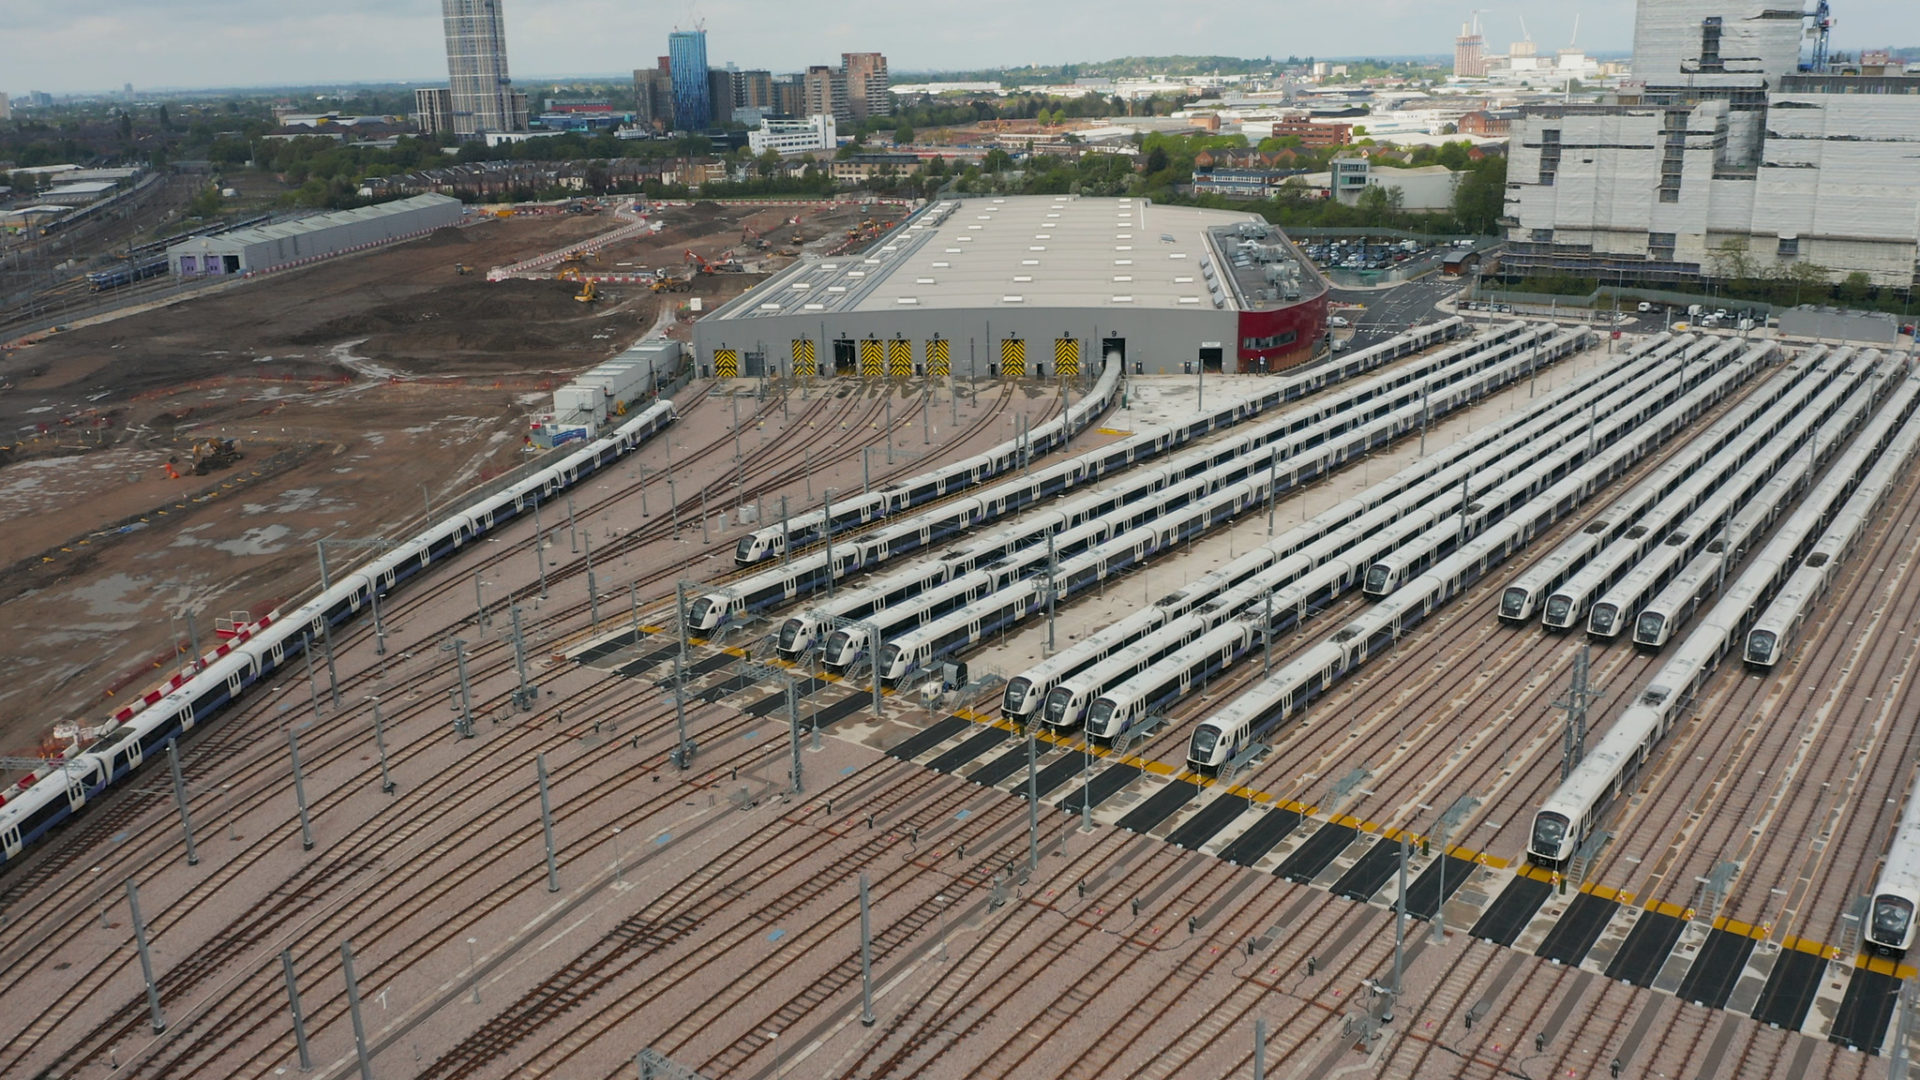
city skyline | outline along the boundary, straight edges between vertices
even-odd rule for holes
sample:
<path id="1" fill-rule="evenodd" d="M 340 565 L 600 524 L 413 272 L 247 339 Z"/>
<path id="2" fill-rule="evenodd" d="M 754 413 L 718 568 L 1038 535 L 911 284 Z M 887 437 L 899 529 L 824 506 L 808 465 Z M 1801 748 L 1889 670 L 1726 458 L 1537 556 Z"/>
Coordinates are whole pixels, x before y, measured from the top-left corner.
<path id="1" fill-rule="evenodd" d="M 709 0 L 695 13 L 707 23 L 710 64 L 795 71 L 853 52 L 883 52 L 896 72 L 1086 63 L 1139 54 L 1447 56 L 1470 7 L 1437 6 L 1412 0 L 1362 0 L 1369 17 L 1353 19 L 1354 9 L 1259 11 L 1173 9 L 1137 1 L 1061 0 L 1036 24 L 1031 6 L 1004 0 L 981 0 L 965 22 L 931 38 L 920 15 L 871 0 L 769 6 L 737 0 Z M 4 92 L 109 93 L 127 82 L 148 89 L 383 83 L 432 84 L 446 67 L 440 5 L 420 0 L 401 6 L 367 0 L 341 0 L 329 8 L 323 24 L 353 28 L 353 34 L 328 34 L 309 12 L 188 0 L 153 6 L 125 0 L 80 0 L 56 7 L 22 5 L 0 16 L 0 29 L 13 47 Z M 506 11 L 506 29 L 523 89 L 570 78 L 603 78 L 649 64 L 662 50 L 673 23 L 614 0 L 516 0 Z M 1543 51 L 1568 44 L 1576 11 L 1580 16 L 1578 46 L 1593 52 L 1626 52 L 1631 46 L 1634 5 L 1618 0 L 1599 7 L 1547 2 L 1482 15 L 1488 53 L 1498 54 L 1521 37 L 1519 16 Z M 1920 44 L 1920 10 L 1904 0 L 1839 0 L 1834 45 L 1840 50 Z"/>

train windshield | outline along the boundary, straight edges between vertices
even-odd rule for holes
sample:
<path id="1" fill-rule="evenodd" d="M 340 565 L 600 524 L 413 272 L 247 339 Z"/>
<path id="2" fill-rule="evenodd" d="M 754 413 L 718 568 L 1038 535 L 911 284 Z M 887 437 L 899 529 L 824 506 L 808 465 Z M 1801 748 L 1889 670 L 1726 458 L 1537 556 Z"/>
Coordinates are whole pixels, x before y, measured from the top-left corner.
<path id="1" fill-rule="evenodd" d="M 1648 612 L 1642 614 L 1639 619 L 1636 631 L 1636 638 L 1650 643 L 1658 641 L 1662 634 L 1664 623 L 1664 616 L 1658 613 Z"/>
<path id="2" fill-rule="evenodd" d="M 1003 709 L 1008 712 L 1020 712 L 1023 708 L 1025 702 L 1032 685 L 1031 681 L 1024 676 L 1018 676 L 1009 682 L 1004 694 L 1003 703 Z"/>
<path id="3" fill-rule="evenodd" d="M 1110 726 L 1115 714 L 1118 710 L 1114 702 L 1106 698 L 1100 698 L 1093 703 L 1088 720 L 1088 726 L 1091 731 L 1098 732 L 1105 732 Z"/>
<path id="4" fill-rule="evenodd" d="M 1571 598 L 1562 595 L 1553 595 L 1546 604 L 1545 615 L 1546 621 L 1557 624 L 1566 622 L 1570 614 L 1572 606 Z"/>
<path id="5" fill-rule="evenodd" d="M 1594 607 L 1590 616 L 1590 625 L 1595 632 L 1605 633 L 1609 632 L 1613 629 L 1615 611 L 1611 605 L 1601 604 Z"/>
<path id="6" fill-rule="evenodd" d="M 1073 697 L 1072 691 L 1066 687 L 1058 687 L 1049 693 L 1045 700 L 1044 707 L 1045 718 L 1050 723 L 1057 725 L 1061 723 L 1065 715 L 1067 707 Z"/>
<path id="7" fill-rule="evenodd" d="M 695 600 L 689 609 L 689 619 L 692 626 L 699 628 L 710 628 L 708 624 L 710 618 L 714 615 L 717 604 L 709 598 L 702 597 Z"/>
<path id="8" fill-rule="evenodd" d="M 799 618 L 790 618 L 784 622 L 779 633 L 777 646 L 781 651 L 788 652 L 797 651 L 796 643 L 800 637 L 804 626 L 803 620 Z"/>
<path id="9" fill-rule="evenodd" d="M 1747 655 L 1749 660 L 1758 661 L 1771 661 L 1774 652 L 1776 636 L 1772 631 L 1754 631 L 1749 635 Z"/>
<path id="10" fill-rule="evenodd" d="M 1913 917 L 1914 905 L 1901 897 L 1883 894 L 1875 898 L 1872 914 L 1872 939 L 1884 945 L 1898 947 L 1904 941 Z"/>
<path id="11" fill-rule="evenodd" d="M 1554 812 L 1542 812 L 1537 815 L 1533 833 L 1532 848 L 1535 853 L 1546 857 L 1559 859 L 1561 847 L 1568 833 L 1569 822 L 1566 817 Z"/>
<path id="12" fill-rule="evenodd" d="M 1518 587 L 1513 587 L 1506 590 L 1503 594 L 1501 605 L 1501 614 L 1510 618 L 1515 618 L 1519 617 L 1528 600 L 1528 590 Z"/>
<path id="13" fill-rule="evenodd" d="M 851 634 L 845 630 L 834 631 L 827 642 L 825 652 L 828 657 L 837 659 L 846 651 L 851 640 Z"/>
<path id="14" fill-rule="evenodd" d="M 1220 732 L 1209 725 L 1201 725 L 1193 736 L 1189 757 L 1197 761 L 1209 761 L 1220 741 Z"/>
<path id="15" fill-rule="evenodd" d="M 755 549 L 757 541 L 751 534 L 739 540 L 736 551 L 736 562 L 745 564 L 755 561 L 756 554 Z"/>
<path id="16" fill-rule="evenodd" d="M 1379 593 L 1386 589 L 1391 571 L 1389 567 L 1383 563 L 1375 563 L 1368 569 L 1365 581 L 1365 591 L 1372 593 Z"/>
<path id="17" fill-rule="evenodd" d="M 901 661 L 905 651 L 899 645 L 889 644 L 882 651 L 881 669 L 883 674 L 888 677 L 898 677 L 905 674 Z"/>

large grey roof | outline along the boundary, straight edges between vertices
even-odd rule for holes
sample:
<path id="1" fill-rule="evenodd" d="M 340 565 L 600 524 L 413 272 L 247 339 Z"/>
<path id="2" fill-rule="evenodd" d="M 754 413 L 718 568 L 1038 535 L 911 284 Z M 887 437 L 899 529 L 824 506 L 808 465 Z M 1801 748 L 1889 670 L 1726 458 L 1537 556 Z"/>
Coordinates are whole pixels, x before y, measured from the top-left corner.
<path id="1" fill-rule="evenodd" d="M 853 313 L 918 309 L 1073 307 L 1130 309 L 1231 310 L 1244 305 L 1234 289 L 1219 287 L 1223 252 L 1208 235 L 1210 229 L 1230 230 L 1260 219 L 1247 213 L 1154 205 L 1140 198 L 1083 198 L 1068 196 L 1010 196 L 941 202 L 925 209 L 865 254 L 799 262 L 708 318 L 732 319 L 817 312 Z"/>

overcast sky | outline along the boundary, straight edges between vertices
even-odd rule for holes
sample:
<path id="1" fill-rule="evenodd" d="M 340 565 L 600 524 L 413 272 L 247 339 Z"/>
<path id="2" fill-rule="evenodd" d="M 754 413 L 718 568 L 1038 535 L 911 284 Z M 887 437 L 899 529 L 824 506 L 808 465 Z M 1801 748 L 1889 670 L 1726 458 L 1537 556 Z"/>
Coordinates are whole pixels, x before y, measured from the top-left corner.
<path id="1" fill-rule="evenodd" d="M 669 0 L 504 0 L 511 72 L 524 88 L 569 75 L 606 75 L 646 65 L 665 51 L 666 33 L 702 17 L 707 24 L 710 63 L 794 71 L 809 63 L 835 63 L 842 51 L 882 51 L 896 72 L 1100 60 L 1127 55 L 1193 54 L 1330 56 L 1447 53 L 1472 0 L 1453 8 L 1426 0 L 1348 0 L 1342 3 L 1195 3 L 1188 0 L 979 0 L 933 8 L 905 0 Z M 0 92 L 83 93 L 132 85 L 148 89 L 370 81 L 445 82 L 444 40 L 437 0 L 332 0 L 311 4 L 269 0 L 6 0 L 0 4 Z M 1536 0 L 1489 11 L 1482 19 L 1493 52 L 1519 37 L 1521 16 L 1543 50 L 1568 44 L 1576 11 L 1581 12 L 1578 45 L 1594 52 L 1630 49 L 1633 5 L 1629 0 Z M 1920 44 L 1920 4 L 1910 0 L 1835 0 L 1837 48 Z"/>

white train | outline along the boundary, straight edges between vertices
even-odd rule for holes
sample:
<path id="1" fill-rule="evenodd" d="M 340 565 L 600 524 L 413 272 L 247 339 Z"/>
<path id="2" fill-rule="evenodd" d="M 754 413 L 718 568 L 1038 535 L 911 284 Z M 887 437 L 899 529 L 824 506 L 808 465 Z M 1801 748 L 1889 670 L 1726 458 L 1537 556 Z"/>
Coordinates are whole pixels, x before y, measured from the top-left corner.
<path id="1" fill-rule="evenodd" d="M 1458 379 L 1490 366 L 1508 363 L 1545 332 L 1518 322 L 1343 390 L 1143 473 L 1131 473 L 1071 504 L 1082 517 L 1112 515 L 1119 505 L 1177 484 L 1192 498 L 1259 472 L 1281 455 L 1294 455 L 1300 463 L 1283 473 L 1284 487 L 1298 484 L 1392 437 L 1377 434 L 1369 440 L 1333 439 L 1361 427 L 1373 432 L 1388 430 L 1376 419 L 1383 414 L 1405 415 L 1435 385 Z M 827 551 L 815 552 L 705 595 L 689 607 L 689 630 L 704 634 L 794 600 L 844 576 L 925 547 L 933 537 L 950 535 L 962 520 L 975 525 L 994 521 L 1064 490 L 1063 476 L 1082 486 L 1185 444 L 1217 426 L 1231 424 L 1289 399 L 1306 386 L 1323 386 L 1339 372 L 1357 370 L 1350 360 L 1334 371 L 1315 371 L 1249 402 L 1232 405 L 1183 425 L 1145 432 L 1030 475 L 1005 481 L 988 490 L 856 537 L 832 540 Z M 1318 456 L 1298 457 L 1299 448 L 1327 446 Z M 1451 407 L 1452 397 L 1442 394 L 1441 407 Z"/>
<path id="2" fill-rule="evenodd" d="M 1616 444 L 1603 449 L 1509 517 L 1498 522 L 1328 638 L 1200 722 L 1189 742 L 1188 765 L 1199 772 L 1217 771 L 1267 733 L 1292 720 L 1347 675 L 1381 652 L 1520 548 L 1539 529 L 1568 514 L 1590 495 L 1683 427 L 1731 387 L 1710 381 L 1683 396 Z"/>
<path id="3" fill-rule="evenodd" d="M 1610 542 L 1618 538 L 1632 520 L 1664 493 L 1657 473 L 1614 502 L 1607 512 L 1567 539 L 1514 580 L 1503 590 L 1498 615 L 1503 621 L 1524 623 L 1538 615 L 1540 603 Z M 1697 342 L 1690 336 L 1671 340 L 1649 355 L 1657 362 L 1678 358 L 1680 372 L 1704 378 L 1724 372 L 1726 363 L 1731 363 L 1735 342 Z M 1675 393 L 1683 393 L 1696 383 L 1691 378 L 1677 387 Z"/>
<path id="4" fill-rule="evenodd" d="M 1632 641 L 1645 650 L 1662 648 L 1723 581 L 1728 570 L 1739 563 L 1806 488 L 1822 465 L 1870 418 L 1886 381 L 1877 377 L 1857 385 L 1852 398 L 1822 425 L 1807 445 L 1807 453 L 1791 453 L 1765 485 L 1734 514 L 1724 529 L 1655 596 L 1634 616 Z"/>
<path id="5" fill-rule="evenodd" d="M 1630 509 L 1618 536 L 1548 596 L 1542 611 L 1542 624 L 1552 630 L 1568 630 L 1585 621 L 1590 604 L 1629 573 L 1642 556 L 1665 537 L 1672 524 L 1688 513 L 1707 490 L 1706 463 L 1745 435 L 1756 419 L 1785 395 L 1800 387 L 1825 349 L 1818 349 L 1789 364 L 1786 371 L 1760 387 L 1664 464 L 1624 500 L 1608 510 L 1603 518 L 1611 522 Z M 1656 491 L 1658 500 L 1646 510 L 1642 494 Z M 1776 347 L 1769 343 L 1754 348 L 1771 356 Z M 1743 444 L 1751 449 L 1752 438 Z"/>
<path id="6" fill-rule="evenodd" d="M 1117 396 L 1122 365 L 1109 362 L 1092 392 L 1072 405 L 1066 415 L 1031 429 L 1025 441 L 1011 440 L 983 454 L 929 472 L 889 488 L 848 499 L 833 506 L 830 525 L 826 507 L 744 535 L 736 546 L 736 563 L 746 567 L 777 558 L 794 549 L 888 518 L 1002 476 L 1057 448 L 1103 413 Z M 1391 340 L 1303 372 L 1275 377 L 1261 394 L 1223 409 L 1206 412 L 1189 421 L 1039 470 L 1036 499 L 1050 497 L 1247 419 L 1455 337 L 1467 330 L 1464 320 L 1453 318 L 1413 329 Z M 1512 323 L 1478 337 L 1477 342 L 1529 333 L 1522 323 Z"/>
<path id="7" fill-rule="evenodd" d="M 1842 458 L 1843 464 L 1850 458 L 1884 452 L 1830 524 L 1801 566 L 1793 573 L 1747 635 L 1743 656 L 1748 664 L 1765 670 L 1781 662 L 1798 638 L 1815 604 L 1823 597 L 1910 462 L 1920 438 L 1920 429 L 1906 422 L 1920 403 L 1920 378 L 1903 378 L 1885 407 Z"/>
<path id="8" fill-rule="evenodd" d="M 1786 581 L 1795 563 L 1818 538 L 1820 524 L 1873 467 L 1868 456 L 1849 451 L 1828 470 L 1808 496 L 1708 612 L 1635 701 L 1618 718 L 1583 761 L 1538 809 L 1528 845 L 1528 857 L 1538 864 L 1559 866 L 1572 857 L 1605 817 L 1617 797 L 1628 790 L 1657 743 L 1694 702 L 1708 675 L 1729 650 L 1738 646 L 1747 627 Z M 1920 416 L 1907 419 L 1901 437 L 1920 429 Z"/>
<path id="9" fill-rule="evenodd" d="M 1253 639 L 1252 630 L 1243 623 L 1231 622 L 1214 629 L 1172 657 L 1132 677 L 1093 701 L 1085 721 L 1088 737 L 1109 742 L 1118 739 L 1227 670 L 1250 649 Z"/>
<path id="10" fill-rule="evenodd" d="M 483 495 L 337 580 L 291 612 L 274 612 L 238 629 L 228 640 L 111 717 L 111 731 L 93 747 L 13 788 L 0 803 L 0 854 L 6 864 L 17 860 L 26 847 L 83 808 L 107 787 L 124 779 L 145 760 L 302 654 L 328 627 L 341 625 L 406 581 L 625 456 L 677 419 L 674 403 L 663 398 L 599 437 L 569 451 L 557 461 L 500 490 Z"/>
<path id="11" fill-rule="evenodd" d="M 1591 637 L 1609 640 L 1627 631 L 1636 614 L 1715 538 L 1722 535 L 1733 514 L 1762 490 L 1785 459 L 1791 458 L 1872 369 L 1858 366 L 1810 396 L 1790 395 L 1712 461 L 1682 489 L 1691 508 L 1629 572 L 1590 606 L 1587 629 Z M 1871 400 L 1854 401 L 1853 408 L 1866 409 Z"/>

